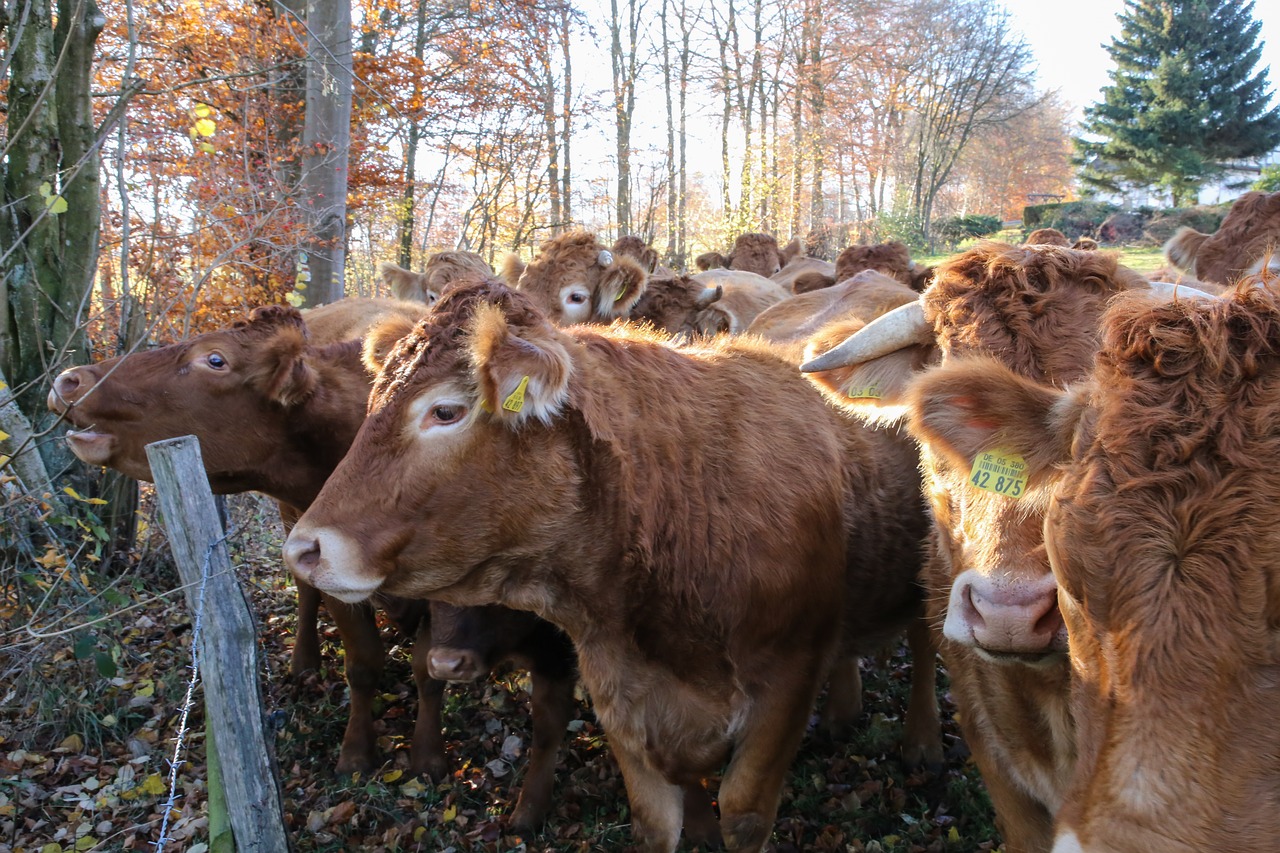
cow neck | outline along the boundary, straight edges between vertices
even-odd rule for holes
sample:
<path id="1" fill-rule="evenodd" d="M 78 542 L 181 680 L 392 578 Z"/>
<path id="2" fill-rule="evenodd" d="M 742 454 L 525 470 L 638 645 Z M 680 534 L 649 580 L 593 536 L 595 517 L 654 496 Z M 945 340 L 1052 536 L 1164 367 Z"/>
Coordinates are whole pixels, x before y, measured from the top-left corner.
<path id="1" fill-rule="evenodd" d="M 281 444 L 267 474 L 268 485 L 258 490 L 305 510 L 317 496 L 324 483 L 349 449 L 365 417 L 371 380 L 361 361 L 361 342 L 349 341 L 322 347 L 308 347 L 304 355 L 307 363 L 317 374 L 315 389 L 301 404 L 285 409 Z"/>

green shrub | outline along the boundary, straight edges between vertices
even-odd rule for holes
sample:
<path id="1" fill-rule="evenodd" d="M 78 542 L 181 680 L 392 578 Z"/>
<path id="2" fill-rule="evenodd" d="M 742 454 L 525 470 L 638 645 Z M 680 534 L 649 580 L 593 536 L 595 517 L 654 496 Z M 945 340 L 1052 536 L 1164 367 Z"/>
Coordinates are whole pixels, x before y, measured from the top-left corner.
<path id="1" fill-rule="evenodd" d="M 1024 232 L 1028 234 L 1039 228 L 1055 228 L 1072 239 L 1085 235 L 1095 235 L 1102 223 L 1120 209 L 1115 205 L 1105 202 L 1089 201 L 1075 201 L 1071 202 L 1028 206 L 1024 208 L 1023 219 Z"/>
<path id="2" fill-rule="evenodd" d="M 1002 221 L 998 216 L 984 215 L 966 215 L 946 218 L 935 222 L 933 229 L 933 235 L 948 245 L 955 246 L 964 240 L 994 235 L 1002 229 Z"/>
<path id="3" fill-rule="evenodd" d="M 1280 164 L 1272 164 L 1262 168 L 1260 178 L 1249 187 L 1253 190 L 1268 192 L 1275 192 L 1280 191 Z"/>

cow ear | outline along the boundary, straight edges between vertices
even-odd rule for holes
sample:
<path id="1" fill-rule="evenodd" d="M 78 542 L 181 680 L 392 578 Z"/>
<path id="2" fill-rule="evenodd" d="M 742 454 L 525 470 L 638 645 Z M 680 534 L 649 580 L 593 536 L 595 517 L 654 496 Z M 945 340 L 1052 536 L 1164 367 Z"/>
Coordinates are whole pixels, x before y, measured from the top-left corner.
<path id="1" fill-rule="evenodd" d="M 526 265 L 519 255 L 513 252 L 508 252 L 503 258 L 499 267 L 499 274 L 502 280 L 512 288 L 516 287 Z"/>
<path id="2" fill-rule="evenodd" d="M 937 355 L 936 347 L 929 345 L 910 345 L 885 355 L 849 366 L 806 374 L 812 383 L 834 404 L 868 422 L 885 425 L 897 422 L 906 414 L 905 399 L 907 387 Z M 828 324 L 807 341 L 804 358 L 808 360 L 830 349 L 861 329 L 864 323 L 857 319 L 847 319 Z"/>
<path id="3" fill-rule="evenodd" d="M 609 318 L 626 317 L 643 294 L 648 277 L 643 267 L 634 259 L 629 256 L 618 255 L 612 257 L 601 276 L 597 291 L 597 316 Z"/>
<path id="4" fill-rule="evenodd" d="M 535 419 L 548 424 L 559 414 L 568 399 L 569 381 L 573 371 L 572 361 L 556 330 L 547 322 L 517 326 L 509 322 L 501 307 L 490 304 L 479 304 L 476 309 L 472 324 L 470 353 L 481 395 L 481 405 L 498 419 L 516 425 Z"/>
<path id="5" fill-rule="evenodd" d="M 319 377 L 306 359 L 306 329 L 296 309 L 269 311 L 279 306 L 271 306 L 267 309 L 258 309 L 250 316 L 250 325 L 263 327 L 270 331 L 255 348 L 255 361 L 246 374 L 248 383 L 276 403 L 287 408 L 298 405 L 307 399 L 315 389 Z"/>
<path id="6" fill-rule="evenodd" d="M 399 315 L 389 315 L 367 332 L 363 342 L 362 357 L 366 370 L 375 374 L 380 372 L 392 349 L 397 342 L 412 331 L 416 324 L 410 318 Z"/>
<path id="7" fill-rule="evenodd" d="M 404 300 L 429 301 L 426 296 L 426 276 L 403 268 L 391 262 L 383 261 L 379 266 L 378 270 L 384 284 L 388 287 L 395 298 Z"/>
<path id="8" fill-rule="evenodd" d="M 801 256 L 803 247 L 799 237 L 793 237 L 791 241 L 779 250 L 779 258 L 781 266 L 785 267 L 789 263 L 796 258 Z"/>
<path id="9" fill-rule="evenodd" d="M 912 433 L 948 458 L 956 467 L 968 470 L 982 453 L 998 450 L 1024 457 L 1032 483 L 1044 484 L 1046 478 L 1052 478 L 1058 465 L 1069 458 L 1072 438 L 1083 410 L 1084 393 L 1047 387 L 1013 373 L 997 361 L 984 358 L 967 358 L 926 371 L 908 388 L 909 427 Z"/>

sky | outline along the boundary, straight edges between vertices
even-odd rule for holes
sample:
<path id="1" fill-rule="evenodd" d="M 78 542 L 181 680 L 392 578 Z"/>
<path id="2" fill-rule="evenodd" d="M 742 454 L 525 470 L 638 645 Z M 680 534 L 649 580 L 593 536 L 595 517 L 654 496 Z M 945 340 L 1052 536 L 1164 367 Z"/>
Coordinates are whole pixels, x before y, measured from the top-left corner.
<path id="1" fill-rule="evenodd" d="M 1082 108 L 1100 100 L 1100 89 L 1109 83 L 1108 71 L 1114 66 L 1104 46 L 1120 33 L 1120 23 L 1116 16 L 1124 7 L 1123 0 L 1075 0 L 1069 4 L 1043 0 L 1001 0 L 1011 14 L 1015 28 L 1023 33 L 1036 58 L 1040 89 L 1061 89 L 1065 100 L 1075 109 L 1078 117 Z M 1260 38 L 1264 43 L 1260 67 L 1269 67 L 1268 77 L 1271 92 L 1280 93 L 1280 3 L 1275 0 L 1261 0 L 1254 5 L 1253 18 L 1262 23 Z"/>

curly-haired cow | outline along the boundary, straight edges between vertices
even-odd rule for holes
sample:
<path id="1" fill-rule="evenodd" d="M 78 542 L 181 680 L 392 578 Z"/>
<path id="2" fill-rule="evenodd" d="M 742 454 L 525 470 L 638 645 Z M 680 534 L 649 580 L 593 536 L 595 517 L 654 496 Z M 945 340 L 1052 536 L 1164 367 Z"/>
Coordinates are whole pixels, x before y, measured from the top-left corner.
<path id="1" fill-rule="evenodd" d="M 1280 192 L 1250 191 L 1236 200 L 1216 232 L 1211 235 L 1202 234 L 1189 226 L 1180 227 L 1164 246 L 1165 258 L 1174 266 L 1187 271 L 1200 280 L 1229 286 L 1239 278 L 1269 266 L 1274 270 L 1280 267 Z"/>
<path id="2" fill-rule="evenodd" d="M 856 245 L 845 248 L 838 256 L 833 270 L 823 275 L 817 275 L 807 271 L 804 275 L 796 277 L 792 285 L 794 292 L 798 294 L 832 286 L 839 282 L 843 282 L 866 270 L 873 270 L 898 280 L 909 286 L 914 286 L 919 273 L 906 245 L 898 240 L 872 245 Z"/>
<path id="3" fill-rule="evenodd" d="M 553 322 L 560 325 L 588 322 L 607 322 L 627 317 L 644 290 L 648 275 L 641 263 L 627 255 L 617 255 L 600 243 L 594 233 L 578 229 L 564 232 L 549 239 L 540 246 L 538 254 L 526 265 L 512 263 L 504 268 L 504 278 L 508 284 L 528 295 Z"/>
<path id="4" fill-rule="evenodd" d="M 221 494 L 260 490 L 278 501 L 287 529 L 310 504 L 350 444 L 365 416 L 371 378 L 362 364 L 359 317 L 368 323 L 393 316 L 411 324 L 428 311 L 419 302 L 349 299 L 303 313 L 285 306 L 262 307 L 232 326 L 171 345 L 64 371 L 53 383 L 48 404 L 76 427 L 67 437 L 74 454 L 90 464 L 110 466 L 138 479 L 151 480 L 145 445 L 180 435 L 197 435 L 212 489 Z M 382 603 L 405 635 L 416 636 L 412 656 L 419 703 L 409 767 L 441 781 L 448 773 L 440 720 L 443 680 L 473 680 L 503 658 L 529 665 L 534 683 L 534 739 L 528 773 L 513 816 L 513 824 L 527 828 L 540 822 L 549 808 L 557 748 L 573 709 L 573 650 L 564 636 L 530 614 L 487 609 L 480 613 L 446 611 L 424 602 L 385 599 Z M 377 766 L 373 708 L 385 654 L 372 609 L 326 598 L 325 604 L 342 637 L 351 706 L 337 764 L 338 772 L 367 771 Z M 295 645 L 294 672 L 317 668 L 321 660 L 315 620 L 320 598 L 313 586 L 299 582 L 299 629 Z M 329 344 L 308 340 L 312 320 L 328 334 L 342 330 L 352 338 Z"/>
<path id="5" fill-rule="evenodd" d="M 1076 760 L 1066 631 L 1057 607 L 1057 589 L 1046 552 L 1042 527 L 1046 505 L 1025 476 L 1025 460 L 993 442 L 962 459 L 948 452 L 929 414 L 934 397 L 912 382 L 926 365 L 979 355 L 995 360 L 1027 380 L 1058 386 L 1086 376 L 1097 348 L 1099 319 L 1111 297 L 1128 290 L 1148 288 L 1147 280 L 1120 265 L 1116 255 L 1043 245 L 1020 247 L 985 242 L 939 266 L 932 285 L 917 301 L 890 312 L 851 336 L 839 325 L 816 335 L 810 350 L 825 353 L 803 366 L 835 402 L 874 420 L 894 421 L 905 415 L 921 443 L 925 488 L 935 517 L 932 556 L 924 575 L 934 624 L 941 627 L 941 649 L 950 673 L 959 722 L 985 779 L 1009 853 L 1048 853 L 1053 843 L 1053 819 L 1063 802 Z"/>
<path id="6" fill-rule="evenodd" d="M 798 238 L 791 240 L 785 247 L 779 248 L 777 240 L 774 236 L 762 233 L 746 233 L 738 236 L 731 251 L 726 255 L 714 251 L 705 253 L 694 261 L 700 272 L 720 268 L 751 272 L 766 278 L 773 276 L 802 254 L 802 247 Z"/>
<path id="7" fill-rule="evenodd" d="M 370 357 L 382 359 L 367 418 L 349 454 L 289 536 L 285 561 L 299 577 L 349 602 L 378 593 L 425 596 L 468 605 L 498 603 L 531 610 L 565 629 L 578 649 L 581 673 L 627 785 L 634 833 L 648 851 L 674 851 L 684 822 L 710 813 L 702 778 L 725 768 L 718 795 L 724 843 L 732 851 L 759 851 L 769 838 L 785 775 L 803 735 L 816 692 L 838 643 L 879 643 L 912 621 L 920 600 L 915 575 L 924 526 L 913 447 L 891 433 L 862 427 L 832 410 L 784 358 L 762 341 L 722 335 L 702 345 L 674 347 L 667 336 L 633 325 L 556 327 L 521 293 L 493 281 L 453 287 L 418 326 L 380 357 L 371 337 Z M 698 822 L 694 841 L 713 841 L 713 832 Z"/>
<path id="8" fill-rule="evenodd" d="M 1054 228 L 1039 228 L 1032 231 L 1024 241 L 1024 246 L 1050 245 L 1051 246 L 1070 247 L 1073 242 L 1061 231 Z"/>
<path id="9" fill-rule="evenodd" d="M 1259 277 L 1219 298 L 1179 289 L 1173 299 L 1138 292 L 1117 297 L 1102 319 L 1102 341 L 1093 369 L 1065 389 L 1033 380 L 987 358 L 959 359 L 921 380 L 914 392 L 925 403 L 931 445 L 962 469 L 983 449 L 999 446 L 1025 460 L 1028 485 L 1044 514 L 1045 548 L 1055 574 L 1075 671 L 1072 707 L 1078 760 L 1061 790 L 1054 850 L 1093 853 L 1232 851 L 1271 853 L 1280 838 L 1280 729 L 1274 722 L 1280 699 L 1280 504 L 1271 461 L 1280 456 L 1280 302 L 1276 279 Z"/>
<path id="10" fill-rule="evenodd" d="M 477 254 L 465 251 L 442 251 L 431 255 L 420 273 L 407 270 L 392 262 L 386 261 L 379 264 L 379 275 L 394 297 L 403 300 L 413 300 L 431 304 L 438 298 L 448 284 L 465 277 L 490 276 L 494 272 L 485 260 Z"/>

